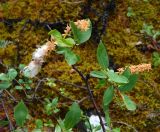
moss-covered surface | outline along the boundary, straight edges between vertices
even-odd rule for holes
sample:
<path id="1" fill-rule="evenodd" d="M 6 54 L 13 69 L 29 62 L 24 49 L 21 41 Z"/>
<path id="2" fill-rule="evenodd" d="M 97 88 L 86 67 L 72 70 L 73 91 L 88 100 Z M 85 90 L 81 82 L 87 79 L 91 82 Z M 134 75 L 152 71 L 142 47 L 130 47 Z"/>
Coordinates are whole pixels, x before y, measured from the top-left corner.
<path id="1" fill-rule="evenodd" d="M 38 46 L 43 44 L 48 37 L 47 32 L 43 27 L 35 27 L 28 25 L 22 33 L 20 31 L 27 19 L 53 22 L 75 20 L 79 19 L 84 5 L 86 1 L 82 1 L 78 3 L 75 0 L 73 3 L 56 0 L 22 0 L 18 1 L 8 0 L 8 2 L 1 2 L 0 9 L 0 18 L 22 18 L 25 20 L 15 24 L 11 27 L 13 28 L 5 26 L 1 21 L 0 26 L 0 39 L 13 40 L 19 44 L 19 48 L 20 60 L 16 60 L 17 51 L 14 45 L 9 46 L 5 49 L 0 49 L 0 58 L 8 65 L 14 65 L 17 63 L 22 63 L 27 64 L 30 62 L 32 53 Z M 139 40 L 144 41 L 143 35 L 140 32 L 144 23 L 152 24 L 156 29 L 160 29 L 160 1 L 157 0 L 146 2 L 142 0 L 124 0 L 126 1 L 117 0 L 117 6 L 115 11 L 111 17 L 110 15 L 106 33 L 103 37 L 103 41 L 105 42 L 109 55 L 113 57 L 114 63 L 121 67 L 132 64 L 151 63 L 151 53 L 142 53 L 137 50 L 135 46 Z M 121 126 L 123 131 L 131 131 L 124 124 L 118 124 L 118 122 L 124 122 L 131 125 L 140 131 L 158 131 L 160 122 L 158 115 L 160 112 L 160 83 L 159 68 L 156 68 L 146 73 L 141 73 L 139 80 L 134 90 L 130 95 L 137 104 L 139 108 L 134 112 L 130 112 L 120 106 L 121 102 L 112 104 L 111 109 L 111 116 L 114 126 Z M 75 72 L 71 73 L 71 67 L 67 65 L 62 56 L 61 57 L 53 53 L 45 60 L 47 60 L 39 76 L 40 78 L 47 77 L 54 77 L 63 80 L 81 85 L 81 79 Z M 74 49 L 75 52 L 81 56 L 81 60 L 78 64 L 78 66 L 83 73 L 88 73 L 91 71 L 99 68 L 96 59 L 96 49 L 97 45 L 95 41 L 91 41 Z M 52 89 L 45 86 L 39 92 L 39 96 L 53 98 L 58 95 L 54 89 L 64 88 L 68 97 L 78 100 L 86 96 L 86 92 L 83 90 L 58 84 L 57 87 Z M 43 118 L 45 121 L 46 115 L 41 113 L 44 111 L 40 108 L 44 106 L 37 103 L 37 105 L 35 106 L 30 106 L 31 115 L 35 118 Z M 101 102 L 104 89 L 94 89 L 94 93 L 97 98 L 97 102 Z M 127 17 L 127 8 L 131 6 L 136 16 Z M 82 103 L 83 108 L 87 109 L 92 107 L 88 101 Z M 95 1 L 92 6 L 100 10 L 101 6 Z M 91 80 L 91 86 L 96 86 L 96 80 Z M 28 123 L 30 128 L 33 128 L 33 125 Z M 38 110 L 34 113 L 34 107 Z M 61 102 L 67 100 L 62 98 Z M 103 2 L 107 4 L 107 1 Z M 90 17 L 96 17 L 91 15 Z"/>

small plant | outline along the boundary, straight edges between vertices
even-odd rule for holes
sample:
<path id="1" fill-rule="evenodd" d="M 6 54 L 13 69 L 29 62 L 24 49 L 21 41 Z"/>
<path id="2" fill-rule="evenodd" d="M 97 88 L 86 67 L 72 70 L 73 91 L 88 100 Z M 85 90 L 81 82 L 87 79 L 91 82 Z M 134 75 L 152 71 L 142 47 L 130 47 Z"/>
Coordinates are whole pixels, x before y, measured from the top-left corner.
<path id="1" fill-rule="evenodd" d="M 9 46 L 7 45 L 14 43 L 12 41 L 6 40 L 0 40 L 0 48 L 6 48 L 6 46 Z"/>
<path id="2" fill-rule="evenodd" d="M 160 35 L 160 31 L 159 30 L 157 31 L 153 29 L 155 28 L 151 25 L 145 24 L 143 26 L 143 30 L 141 32 L 146 34 L 147 36 L 152 37 L 152 39 L 156 41 Z"/>
<path id="3" fill-rule="evenodd" d="M 152 58 L 152 63 L 154 67 L 156 67 L 160 64 L 159 60 L 160 44 L 159 38 L 160 36 L 160 31 L 158 30 L 154 30 L 154 27 L 151 25 L 144 24 L 143 26 L 143 30 L 140 31 L 145 34 L 145 38 L 148 40 L 147 43 L 147 49 L 155 51 L 154 53 L 153 51 Z"/>
<path id="4" fill-rule="evenodd" d="M 108 87 L 104 93 L 103 100 L 103 109 L 106 117 L 105 117 L 107 124 L 107 126 L 111 127 L 111 124 L 109 114 L 109 105 L 113 99 L 116 94 L 123 100 L 125 105 L 128 110 L 134 110 L 136 109 L 136 105 L 135 104 L 125 93 L 131 91 L 132 89 L 135 85 L 138 78 L 138 75 L 136 74 L 132 74 L 129 68 L 125 69 L 122 73 L 117 73 L 112 70 L 108 69 L 109 63 L 107 53 L 105 49 L 105 47 L 103 43 L 101 41 L 100 43 L 97 50 L 97 59 L 99 64 L 101 68 L 101 70 L 97 71 L 93 71 L 89 74 L 93 77 L 95 77 L 101 79 L 105 79 L 113 85 L 109 87 Z"/>
<path id="5" fill-rule="evenodd" d="M 133 10 L 132 7 L 128 7 L 127 12 L 127 16 L 130 17 L 134 17 L 136 15 Z"/>
<path id="6" fill-rule="evenodd" d="M 50 102 L 48 98 L 46 98 L 45 101 L 46 101 L 45 106 L 45 113 L 48 115 L 52 115 L 53 113 L 55 114 L 60 111 L 59 110 L 57 107 L 58 103 L 58 98 L 53 99 L 51 102 Z"/>
<path id="7" fill-rule="evenodd" d="M 18 73 L 17 72 L 14 68 L 10 68 L 10 70 L 9 68 L 7 73 L 0 73 L 0 90 L 3 90 L 9 88 L 13 83 L 12 82 L 16 77 Z"/>
<path id="8" fill-rule="evenodd" d="M 158 67 L 160 64 L 160 53 L 156 52 L 153 52 L 152 57 L 152 63 L 154 67 Z"/>
<path id="9" fill-rule="evenodd" d="M 143 33 L 144 34 L 146 39 L 150 41 L 146 42 L 149 43 L 147 45 L 148 49 L 152 49 L 158 51 L 160 51 L 160 47 L 159 42 L 160 31 L 158 29 L 157 31 L 153 29 L 155 28 L 151 25 L 144 24 L 143 26 L 143 30 L 142 28 L 141 33 Z"/>

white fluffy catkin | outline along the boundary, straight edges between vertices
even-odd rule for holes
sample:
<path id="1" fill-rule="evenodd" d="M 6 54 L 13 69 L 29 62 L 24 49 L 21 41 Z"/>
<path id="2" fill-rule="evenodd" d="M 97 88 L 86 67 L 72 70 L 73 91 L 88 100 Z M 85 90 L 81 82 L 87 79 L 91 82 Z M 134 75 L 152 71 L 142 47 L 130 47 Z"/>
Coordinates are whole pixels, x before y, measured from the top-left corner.
<path id="1" fill-rule="evenodd" d="M 29 65 L 24 68 L 23 71 L 24 75 L 28 77 L 32 78 L 36 76 L 40 70 L 43 62 L 44 62 L 44 57 L 49 53 L 47 52 L 51 51 L 55 49 L 55 42 L 49 41 L 44 45 L 43 45 L 37 49 L 36 50 L 34 53 L 33 51 L 32 60 L 29 64 Z"/>

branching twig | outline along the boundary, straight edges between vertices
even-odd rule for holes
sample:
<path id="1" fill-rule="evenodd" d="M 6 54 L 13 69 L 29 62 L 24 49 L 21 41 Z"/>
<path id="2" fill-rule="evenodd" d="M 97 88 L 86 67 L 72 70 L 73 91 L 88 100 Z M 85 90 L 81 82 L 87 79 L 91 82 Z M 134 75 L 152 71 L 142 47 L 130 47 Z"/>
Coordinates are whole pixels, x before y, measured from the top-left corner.
<path id="1" fill-rule="evenodd" d="M 97 114 L 100 120 L 100 123 L 102 127 L 103 132 L 105 132 L 105 129 L 104 124 L 99 111 L 96 103 L 92 92 L 90 88 L 89 81 L 88 83 L 89 77 L 90 76 L 84 76 L 84 74 L 80 71 L 73 65 L 72 66 L 72 67 L 80 76 L 85 83 L 86 85 L 86 87 L 88 91 L 90 97 L 90 101 L 91 100 L 93 104 Z"/>
<path id="2" fill-rule="evenodd" d="M 76 88 L 86 89 L 84 90 L 88 89 L 86 87 L 75 84 L 68 82 L 57 79 L 54 78 L 55 81 L 63 84 L 72 86 Z M 33 100 L 35 97 L 36 93 L 38 90 L 42 82 L 44 82 L 48 79 L 46 78 L 44 78 L 40 80 L 39 81 L 36 87 L 33 95 L 32 98 Z"/>
<path id="3" fill-rule="evenodd" d="M 13 80 L 16 81 L 22 88 L 23 86 L 24 95 L 25 93 L 26 97 L 28 96 L 23 85 L 19 83 L 19 81 L 15 79 Z"/>
<path id="4" fill-rule="evenodd" d="M 83 101 L 89 98 L 89 96 L 85 97 L 80 100 L 76 102 L 79 104 L 83 102 Z"/>
<path id="5" fill-rule="evenodd" d="M 12 101 L 17 102 L 17 98 L 16 100 L 15 97 L 7 90 L 3 90 L 14 100 Z"/>
<path id="6" fill-rule="evenodd" d="M 32 97 L 32 101 L 35 97 L 36 93 L 42 82 L 43 82 L 47 79 L 45 78 L 44 78 L 40 80 L 37 85 L 35 89 L 34 93 Z"/>
<path id="7" fill-rule="evenodd" d="M 121 121 L 112 121 L 112 122 L 120 124 L 125 125 L 129 128 L 131 128 L 135 131 L 133 132 L 138 132 L 138 130 L 134 127 L 133 126 Z"/>

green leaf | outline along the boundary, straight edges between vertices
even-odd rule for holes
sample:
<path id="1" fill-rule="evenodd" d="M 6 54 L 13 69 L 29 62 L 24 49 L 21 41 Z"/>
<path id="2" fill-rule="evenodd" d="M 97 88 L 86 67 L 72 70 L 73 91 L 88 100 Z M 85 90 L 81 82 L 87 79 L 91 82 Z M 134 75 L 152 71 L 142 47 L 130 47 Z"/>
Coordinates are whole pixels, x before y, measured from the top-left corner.
<path id="1" fill-rule="evenodd" d="M 52 102 L 52 107 L 56 107 L 58 103 L 58 97 L 57 97 L 53 99 Z"/>
<path id="2" fill-rule="evenodd" d="M 0 120 L 0 126 L 3 127 L 9 124 L 9 121 L 4 120 Z"/>
<path id="3" fill-rule="evenodd" d="M 71 38 L 68 38 L 64 39 L 61 34 L 58 30 L 54 29 L 55 30 L 51 30 L 48 34 L 52 36 L 53 36 L 56 41 L 58 46 L 63 47 L 73 47 L 75 45 L 75 41 Z"/>
<path id="4" fill-rule="evenodd" d="M 105 119 L 108 127 L 109 126 L 110 128 L 111 124 L 111 120 L 109 112 L 109 108 L 108 107 L 105 111 Z"/>
<path id="5" fill-rule="evenodd" d="M 30 90 L 31 88 L 29 84 L 26 84 L 24 85 L 25 89 Z"/>
<path id="6" fill-rule="evenodd" d="M 93 71 L 89 74 L 93 77 L 100 78 L 107 78 L 106 74 L 102 71 Z"/>
<path id="7" fill-rule="evenodd" d="M 160 31 L 156 31 L 154 35 L 153 34 L 153 39 L 156 40 L 160 35 Z"/>
<path id="8" fill-rule="evenodd" d="M 0 76 L 0 80 L 5 81 L 9 81 L 9 79 L 7 75 L 8 74 L 1 73 Z"/>
<path id="9" fill-rule="evenodd" d="M 128 78 L 130 77 L 131 73 L 130 68 L 129 70 L 128 66 L 122 74 L 124 76 Z"/>
<path id="10" fill-rule="evenodd" d="M 65 59 L 69 65 L 73 65 L 77 63 L 79 60 L 79 58 L 74 52 L 70 51 L 71 52 L 67 52 L 65 55 Z"/>
<path id="11" fill-rule="evenodd" d="M 92 25 L 90 20 L 89 19 L 90 25 L 90 26 L 88 30 L 86 31 L 82 31 L 78 28 L 77 27 L 74 23 L 74 22 L 71 21 L 70 24 L 71 28 L 74 38 L 75 41 L 79 44 L 86 42 L 88 39 L 89 41 L 89 39 L 91 35 L 92 29 Z"/>
<path id="12" fill-rule="evenodd" d="M 132 90 L 133 88 L 133 86 L 134 88 L 138 79 L 138 75 L 136 74 L 134 74 L 130 76 L 129 79 L 129 83 L 126 84 L 119 87 L 118 89 L 122 92 L 127 92 Z"/>
<path id="13" fill-rule="evenodd" d="M 20 90 L 24 89 L 23 88 L 22 86 L 15 86 L 15 89 Z"/>
<path id="14" fill-rule="evenodd" d="M 39 129 L 43 128 L 43 121 L 39 119 L 37 119 L 35 123 L 36 124 L 36 128 Z"/>
<path id="15" fill-rule="evenodd" d="M 158 58 L 160 57 L 160 54 L 157 52 L 153 52 L 153 57 Z"/>
<path id="16" fill-rule="evenodd" d="M 22 70 L 27 66 L 23 64 L 19 64 L 18 69 L 20 70 Z"/>
<path id="17" fill-rule="evenodd" d="M 97 58 L 98 62 L 101 67 L 101 68 L 106 69 L 107 69 L 109 65 L 109 61 L 106 49 L 103 43 L 102 42 L 101 40 L 100 42 L 97 49 Z"/>
<path id="18" fill-rule="evenodd" d="M 127 109 L 132 111 L 135 110 L 136 110 L 136 105 L 127 95 L 123 94 L 121 94 L 122 96 L 122 100 L 123 98 L 124 104 L 125 104 Z"/>
<path id="19" fill-rule="evenodd" d="M 155 68 L 156 67 L 160 65 L 160 54 L 157 52 L 153 52 L 152 57 L 152 62 Z"/>
<path id="20" fill-rule="evenodd" d="M 60 39 L 59 38 L 61 39 L 62 37 L 61 33 L 57 30 L 55 29 L 53 30 L 51 30 L 48 34 L 53 36 L 55 40 L 56 39 Z"/>
<path id="21" fill-rule="evenodd" d="M 53 78 L 47 78 L 46 85 L 50 86 L 51 87 L 55 87 L 56 86 L 55 79 Z"/>
<path id="22" fill-rule="evenodd" d="M 60 128 L 61 128 L 62 132 L 68 132 L 65 128 L 64 121 L 64 119 L 63 121 L 60 117 L 57 121 Z"/>
<path id="23" fill-rule="evenodd" d="M 106 85 L 106 79 L 99 79 L 99 81 L 95 88 L 100 88 Z"/>
<path id="24" fill-rule="evenodd" d="M 54 125 L 51 119 L 49 119 L 45 124 L 44 122 L 44 126 L 49 127 L 54 127 Z"/>
<path id="25" fill-rule="evenodd" d="M 54 131 L 57 132 L 62 132 L 61 129 L 61 127 L 57 124 Z"/>
<path id="26" fill-rule="evenodd" d="M 81 110 L 78 104 L 77 103 L 73 103 L 71 107 L 70 108 L 70 109 L 67 113 L 65 117 L 64 122 L 65 127 L 67 130 L 74 127 L 80 120 L 81 114 Z"/>
<path id="27" fill-rule="evenodd" d="M 74 47 L 72 46 L 76 44 L 75 43 L 74 39 L 70 38 L 67 38 L 64 40 L 67 45 L 71 47 Z"/>
<path id="28" fill-rule="evenodd" d="M 22 100 L 21 102 L 20 102 L 15 106 L 14 111 L 14 117 L 16 121 L 16 123 L 18 126 L 23 127 L 24 123 L 25 123 L 25 119 L 26 119 L 28 114 L 28 110 L 26 106 Z"/>
<path id="29" fill-rule="evenodd" d="M 65 59 L 69 65 L 74 65 L 75 64 L 80 60 L 78 56 L 68 48 L 60 47 L 58 47 L 57 52 L 59 54 L 63 54 L 65 58 Z"/>
<path id="30" fill-rule="evenodd" d="M 11 82 L 7 81 L 4 81 L 0 82 L 0 90 L 3 90 L 8 88 L 13 84 Z"/>
<path id="31" fill-rule="evenodd" d="M 109 104 L 112 100 L 114 95 L 114 88 L 115 87 L 111 86 L 108 88 L 107 89 L 104 93 L 103 100 L 103 108 L 105 112 L 108 108 Z"/>
<path id="32" fill-rule="evenodd" d="M 111 131 L 116 132 L 120 132 L 120 128 L 115 128 Z"/>
<path id="33" fill-rule="evenodd" d="M 151 25 L 143 24 L 143 28 L 142 33 L 146 33 L 147 35 L 152 37 L 153 35 L 153 26 Z"/>
<path id="34" fill-rule="evenodd" d="M 112 70 L 109 70 L 107 73 L 109 80 L 109 81 L 117 83 L 128 83 L 129 81 L 125 76 L 121 75 L 119 75 Z"/>
<path id="35" fill-rule="evenodd" d="M 73 43 L 75 42 L 71 43 L 71 40 L 60 38 L 62 39 L 56 39 L 57 45 L 61 47 L 74 47 L 72 46 L 76 43 Z"/>
<path id="36" fill-rule="evenodd" d="M 11 80 L 15 79 L 15 78 L 17 75 L 18 74 L 16 70 L 12 68 L 10 69 L 9 69 L 7 74 L 10 79 Z"/>

